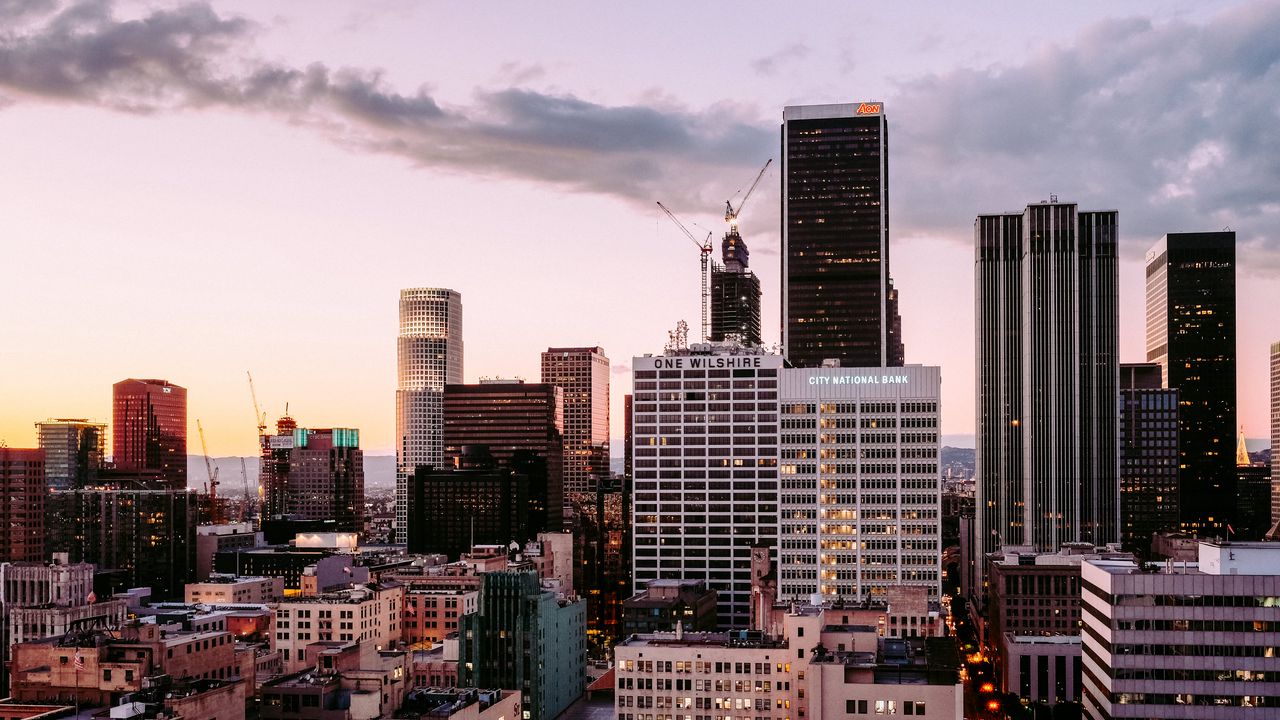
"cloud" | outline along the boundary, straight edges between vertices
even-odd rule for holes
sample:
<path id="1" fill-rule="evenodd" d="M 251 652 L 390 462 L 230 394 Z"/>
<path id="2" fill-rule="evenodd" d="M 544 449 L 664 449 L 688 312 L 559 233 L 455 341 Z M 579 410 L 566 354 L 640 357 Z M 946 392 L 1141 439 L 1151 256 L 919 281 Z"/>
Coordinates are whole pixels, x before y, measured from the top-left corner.
<path id="1" fill-rule="evenodd" d="M 630 362 L 618 362 L 611 365 L 611 373 L 615 375 L 629 375 L 632 369 Z"/>
<path id="2" fill-rule="evenodd" d="M 1093 25 L 1067 46 L 1046 48 L 1017 66 L 955 71 L 909 80 L 885 106 L 894 129 L 891 161 L 899 181 L 897 206 L 905 216 L 899 226 L 918 232 L 956 232 L 957 224 L 981 211 L 1006 210 L 1056 194 L 1091 209 L 1114 208 L 1120 210 L 1123 250 L 1131 257 L 1140 255 L 1160 235 L 1172 231 L 1215 230 L 1229 224 L 1238 231 L 1242 253 L 1273 269 L 1280 266 L 1280 212 L 1275 193 L 1280 184 L 1280 4 L 1245 5 L 1198 25 L 1180 22 L 1156 24 L 1144 19 L 1107 20 Z"/>
<path id="3" fill-rule="evenodd" d="M 810 49 L 802 43 L 793 43 L 769 55 L 755 59 L 751 63 L 752 68 L 758 75 L 770 76 L 776 73 L 781 65 L 806 58 L 810 53 Z"/>
<path id="4" fill-rule="evenodd" d="M 979 212 L 1017 208 L 1055 193 L 1086 208 L 1119 208 L 1124 251 L 1134 257 L 1163 232 L 1232 226 L 1240 234 L 1242 265 L 1280 269 L 1280 4 L 1245 4 L 1198 24 L 1178 20 L 1159 24 L 1140 18 L 1100 21 L 1062 45 L 1043 48 L 1016 65 L 949 70 L 902 81 L 885 102 L 892 130 L 890 151 L 895 236 L 936 235 L 969 242 L 972 219 Z M 49 0 L 0 0 L 0 105 L 35 101 L 85 104 L 138 114 L 225 108 L 267 115 L 319 132 L 347 148 L 400 156 L 417 166 L 529 180 L 573 191 L 604 194 L 648 208 L 658 198 L 679 212 L 719 207 L 728 193 L 777 151 L 777 125 L 758 121 L 752 110 L 724 100 L 696 110 L 669 102 L 609 105 L 516 87 L 518 75 L 535 78 L 539 67 L 510 65 L 507 88 L 478 92 L 465 107 L 442 104 L 426 86 L 403 92 L 376 69 L 282 65 L 253 56 L 254 24 L 197 3 L 122 18 L 101 2 L 61 4 Z M 809 52 L 793 44 L 752 64 L 764 74 Z M 776 202 L 756 205 L 751 225 L 776 228 Z"/>
<path id="5" fill-rule="evenodd" d="M 419 165 L 541 181 L 576 191 L 601 193 L 647 204 L 660 195 L 679 208 L 713 206 L 718 200 L 700 199 L 725 168 L 753 162 L 771 146 L 775 131 L 736 118 L 728 106 L 713 106 L 702 112 L 642 106 L 606 106 L 567 95 L 552 95 L 514 88 L 479 93 L 468 107 L 442 107 L 425 87 L 404 94 L 391 86 L 381 71 L 314 64 L 294 68 L 252 58 L 249 41 L 257 28 L 243 19 L 221 15 L 203 3 L 153 11 L 138 19 L 120 19 L 103 3 L 77 3 L 25 13 L 19 31 L 0 35 L 0 91 L 26 99 L 87 104 L 128 112 L 147 113 L 226 107 L 269 114 L 326 133 L 345 146 L 402 156 Z"/>
<path id="6" fill-rule="evenodd" d="M 548 73 L 542 65 L 537 63 L 527 64 L 514 61 L 509 61 L 501 64 L 497 74 L 498 79 L 511 85 L 525 85 L 532 81 L 541 79 Z"/>

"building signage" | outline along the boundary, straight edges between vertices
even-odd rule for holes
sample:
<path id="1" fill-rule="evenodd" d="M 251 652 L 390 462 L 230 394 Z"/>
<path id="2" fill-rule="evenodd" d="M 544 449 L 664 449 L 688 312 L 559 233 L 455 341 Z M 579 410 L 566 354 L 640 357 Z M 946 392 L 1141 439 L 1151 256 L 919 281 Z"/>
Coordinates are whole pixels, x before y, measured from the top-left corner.
<path id="1" fill-rule="evenodd" d="M 826 376 L 816 376 L 808 378 L 809 385 L 850 385 L 909 384 L 909 375 L 885 375 L 848 375 Z"/>
<path id="2" fill-rule="evenodd" d="M 735 368 L 761 368 L 763 357 L 759 356 L 710 356 L 706 357 L 662 357 L 654 359 L 654 367 L 658 369 L 686 369 Z"/>
<path id="3" fill-rule="evenodd" d="M 290 435 L 279 435 L 275 436 L 270 436 L 268 439 L 270 449 L 292 449 L 294 446 L 294 438 Z"/>
<path id="4" fill-rule="evenodd" d="M 857 115 L 876 115 L 882 112 L 882 103 L 865 103 L 860 103 L 860 104 L 856 112 Z"/>

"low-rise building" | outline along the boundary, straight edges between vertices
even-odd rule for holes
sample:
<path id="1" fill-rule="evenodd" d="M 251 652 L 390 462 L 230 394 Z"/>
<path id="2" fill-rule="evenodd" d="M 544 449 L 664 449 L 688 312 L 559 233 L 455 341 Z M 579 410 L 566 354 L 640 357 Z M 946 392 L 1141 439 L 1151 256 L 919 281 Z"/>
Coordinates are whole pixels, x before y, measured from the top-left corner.
<path id="1" fill-rule="evenodd" d="M 395 717 L 405 720 L 495 720 L 518 720 L 521 716 L 521 692 L 506 690 L 485 690 L 474 688 L 436 687 L 415 689 L 409 693 L 402 708 Z"/>
<path id="2" fill-rule="evenodd" d="M 716 591 L 707 587 L 705 581 L 696 579 L 684 580 L 657 579 L 649 581 L 644 589 L 623 602 L 623 634 L 646 633 L 673 631 L 678 621 L 686 631 L 711 631 L 717 628 L 717 608 Z"/>
<path id="3" fill-rule="evenodd" d="M 389 582 L 381 584 L 368 583 L 342 590 L 311 596 L 294 598 L 283 601 L 276 607 L 276 647 L 282 651 L 285 672 L 295 673 L 315 664 L 315 658 L 308 655 L 307 648 L 314 642 L 369 643 L 377 650 L 393 649 L 401 639 L 404 587 Z"/>
<path id="4" fill-rule="evenodd" d="M 144 690 L 146 678 L 164 675 L 175 681 L 217 680 L 230 681 L 239 678 L 234 639 L 228 631 L 166 632 L 156 624 L 134 623 L 122 627 L 118 637 L 101 631 L 92 631 L 18 644 L 13 647 L 11 695 L 16 700 L 46 702 L 55 700 L 102 706 L 115 705 L 125 694 Z"/>
<path id="5" fill-rule="evenodd" d="M 263 533 L 255 529 L 252 522 L 202 525 L 196 527 L 196 550 L 195 581 L 200 582 L 206 580 L 212 574 L 216 555 L 221 552 L 260 547 L 264 545 Z"/>
<path id="6" fill-rule="evenodd" d="M 1002 641 L 1001 679 L 1005 688 L 1026 702 L 1040 702 L 1051 704 L 1066 701 L 1078 701 L 1081 697 L 1081 637 L 1077 635 L 1016 635 L 1007 632 Z"/>
<path id="7" fill-rule="evenodd" d="M 477 611 L 479 590 L 447 589 L 411 589 L 405 595 L 402 634 L 404 642 L 409 645 L 431 644 L 440 642 L 446 635 L 458 633 L 461 616 Z"/>
<path id="8" fill-rule="evenodd" d="M 428 650 L 413 651 L 411 659 L 411 685 L 415 688 L 440 687 L 451 687 L 457 685 L 459 676 L 458 668 L 459 642 L 458 634 L 454 633 Z"/>
<path id="9" fill-rule="evenodd" d="M 213 574 L 204 582 L 188 583 L 185 587 L 185 602 L 190 603 L 222 604 L 243 603 L 271 603 L 282 599 L 284 595 L 284 580 L 280 577 L 243 577 L 221 574 Z"/>
<path id="10" fill-rule="evenodd" d="M 1280 667 L 1275 656 L 1280 643 L 1280 544 L 1269 542 L 1221 543 L 1199 542 L 1197 563 L 1162 563 L 1143 567 L 1130 560 L 1088 559 L 1081 569 L 1084 608 L 1083 647 L 1083 702 L 1086 716 L 1095 720 L 1129 718 L 1262 718 L 1280 714 Z"/>
<path id="11" fill-rule="evenodd" d="M 651 714 L 691 714 L 783 720 L 845 720 L 861 716 L 896 715 L 954 720 L 963 716 L 963 697 L 958 650 L 953 637 L 881 637 L 879 626 L 858 622 L 865 618 L 856 611 L 831 607 L 799 606 L 781 617 L 778 632 L 740 631 L 715 633 L 683 631 L 630 636 L 615 648 L 615 708 L 617 720 L 643 720 Z"/>
<path id="12" fill-rule="evenodd" d="M 368 720 L 391 717 L 402 706 L 408 685 L 406 653 L 398 650 L 379 650 L 371 642 L 349 642 L 322 641 L 309 644 L 307 656 L 313 658 L 313 664 L 299 671 L 266 681 L 262 686 L 260 716 L 264 720 Z"/>

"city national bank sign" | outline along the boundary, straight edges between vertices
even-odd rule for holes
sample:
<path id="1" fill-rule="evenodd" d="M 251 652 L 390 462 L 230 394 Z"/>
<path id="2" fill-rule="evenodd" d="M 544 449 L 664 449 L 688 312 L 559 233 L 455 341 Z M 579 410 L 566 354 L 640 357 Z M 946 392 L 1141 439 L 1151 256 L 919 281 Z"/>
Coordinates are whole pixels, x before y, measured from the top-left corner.
<path id="1" fill-rule="evenodd" d="M 886 385 L 909 384 L 909 375 L 878 374 L 859 374 L 857 375 L 823 375 L 808 377 L 808 385 Z"/>

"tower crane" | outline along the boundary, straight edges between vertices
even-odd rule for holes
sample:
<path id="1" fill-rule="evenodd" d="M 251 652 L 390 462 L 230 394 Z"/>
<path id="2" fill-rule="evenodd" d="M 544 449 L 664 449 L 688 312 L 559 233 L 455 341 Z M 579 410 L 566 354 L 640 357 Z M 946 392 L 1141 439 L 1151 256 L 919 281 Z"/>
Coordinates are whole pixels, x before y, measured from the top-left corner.
<path id="1" fill-rule="evenodd" d="M 745 194 L 736 209 L 732 206 L 731 201 L 726 201 L 725 219 L 730 225 L 731 231 L 736 231 L 737 227 L 737 219 L 743 207 L 762 178 L 764 174 L 772 162 L 771 158 L 766 162 Z"/>
<path id="2" fill-rule="evenodd" d="M 706 239 L 700 242 L 676 216 L 661 202 L 656 203 L 663 211 L 699 249 L 701 258 L 701 336 L 702 342 L 706 342 L 709 335 L 709 307 L 710 299 L 709 268 L 710 258 L 713 247 L 711 241 L 712 233 L 708 232 Z"/>
<path id="3" fill-rule="evenodd" d="M 210 516 L 213 524 L 220 524 L 222 519 L 217 499 L 218 469 L 213 463 L 208 453 L 204 432 L 201 422 L 197 418 L 197 427 L 209 479 L 208 484 L 208 494 L 210 506 Z"/>

